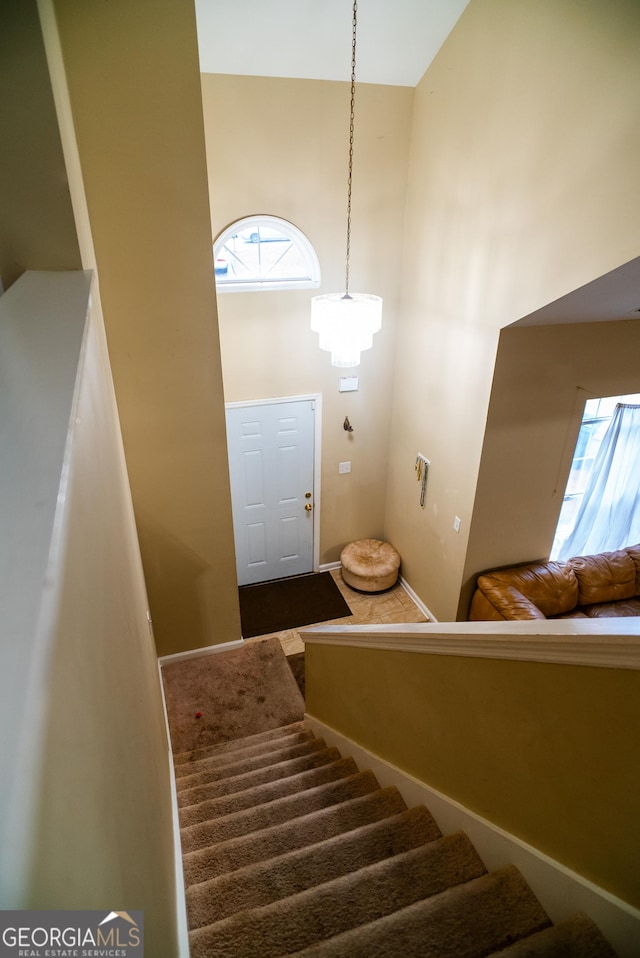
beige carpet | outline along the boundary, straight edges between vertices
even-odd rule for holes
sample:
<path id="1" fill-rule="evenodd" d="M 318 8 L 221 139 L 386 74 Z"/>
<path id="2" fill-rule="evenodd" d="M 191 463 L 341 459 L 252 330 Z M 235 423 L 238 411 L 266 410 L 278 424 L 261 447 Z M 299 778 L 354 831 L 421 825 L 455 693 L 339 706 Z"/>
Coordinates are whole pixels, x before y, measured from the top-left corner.
<path id="1" fill-rule="evenodd" d="M 443 836 L 425 806 L 408 809 L 395 788 L 381 789 L 371 771 L 364 771 L 296 723 L 223 744 L 175 755 L 175 765 L 188 914 L 191 958 L 265 958 L 288 955 L 309 958 L 512 958 L 616 958 L 591 921 L 581 915 L 555 928 L 517 869 L 510 866 L 489 874 L 464 832 Z"/>
<path id="2" fill-rule="evenodd" d="M 304 702 L 277 637 L 250 643 L 239 649 L 196 657 L 164 666 L 162 671 L 173 752 L 181 752 L 232 740 L 299 721 L 304 716 Z"/>

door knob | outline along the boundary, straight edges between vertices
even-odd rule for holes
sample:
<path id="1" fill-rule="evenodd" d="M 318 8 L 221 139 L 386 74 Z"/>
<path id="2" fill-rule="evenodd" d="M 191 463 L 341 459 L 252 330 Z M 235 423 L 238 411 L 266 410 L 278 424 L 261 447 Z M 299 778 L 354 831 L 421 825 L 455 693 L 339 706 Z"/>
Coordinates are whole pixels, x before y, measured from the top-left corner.
<path id="1" fill-rule="evenodd" d="M 311 503 L 306 503 L 305 506 L 305 511 L 310 512 L 312 511 L 312 507 L 313 508 Z"/>
<path id="2" fill-rule="evenodd" d="M 312 495 L 313 494 L 309 491 L 305 493 L 305 498 L 310 499 Z"/>

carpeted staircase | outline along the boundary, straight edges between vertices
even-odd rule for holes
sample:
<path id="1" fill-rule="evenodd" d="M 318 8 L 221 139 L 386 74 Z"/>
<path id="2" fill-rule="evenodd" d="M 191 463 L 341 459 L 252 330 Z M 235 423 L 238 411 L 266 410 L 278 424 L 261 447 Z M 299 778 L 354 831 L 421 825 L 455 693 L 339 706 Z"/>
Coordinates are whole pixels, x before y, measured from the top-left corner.
<path id="1" fill-rule="evenodd" d="M 611 958 L 615 954 L 590 920 L 582 915 L 554 927 L 517 869 L 509 866 L 489 875 L 464 832 L 443 837 L 425 806 L 408 809 L 396 788 L 380 788 L 372 772 L 358 770 L 354 762 L 309 733 L 301 722 L 226 743 L 176 754 L 175 762 L 192 958 L 267 958 L 278 955 L 341 958 L 473 958 L 500 954 L 501 958 Z"/>

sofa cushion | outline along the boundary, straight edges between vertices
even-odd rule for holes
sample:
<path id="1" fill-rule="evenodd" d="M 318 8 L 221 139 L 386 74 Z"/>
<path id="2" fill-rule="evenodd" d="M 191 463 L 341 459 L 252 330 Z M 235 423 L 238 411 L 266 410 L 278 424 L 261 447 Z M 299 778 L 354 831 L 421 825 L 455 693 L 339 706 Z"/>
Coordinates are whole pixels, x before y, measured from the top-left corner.
<path id="1" fill-rule="evenodd" d="M 588 556 L 577 556 L 568 560 L 567 564 L 574 572 L 578 582 L 578 605 L 583 606 L 599 603 L 613 602 L 630 598 L 636 594 L 636 566 L 634 561 L 625 549 Z"/>
<path id="2" fill-rule="evenodd" d="M 601 603 L 597 603 L 584 607 L 584 611 L 588 617 L 593 618 L 605 617 L 640 616 L 640 597 L 632 597 L 632 598 L 611 602 Z"/>
<path id="3" fill-rule="evenodd" d="M 477 585 L 496 609 L 507 619 L 529 619 L 556 616 L 572 611 L 578 603 L 578 583 L 573 571 L 567 564 L 558 562 L 534 563 L 486 574 L 479 577 Z"/>

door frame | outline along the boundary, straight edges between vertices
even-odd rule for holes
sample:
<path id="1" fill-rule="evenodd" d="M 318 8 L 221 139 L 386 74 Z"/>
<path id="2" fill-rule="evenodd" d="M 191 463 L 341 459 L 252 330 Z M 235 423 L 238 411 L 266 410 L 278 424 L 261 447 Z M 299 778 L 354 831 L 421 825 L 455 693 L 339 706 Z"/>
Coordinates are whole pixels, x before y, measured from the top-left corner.
<path id="1" fill-rule="evenodd" d="M 232 408 L 273 405 L 291 402 L 310 401 L 314 403 L 314 453 L 313 474 L 314 478 L 313 505 L 313 571 L 318 573 L 320 564 L 320 496 L 321 474 L 321 453 L 322 393 L 309 394 L 281 397 L 275 397 L 229 402 L 225 402 L 225 409 Z M 228 439 L 227 441 L 227 462 L 228 460 Z M 235 546 L 235 530 L 234 532 L 234 548 Z"/>

